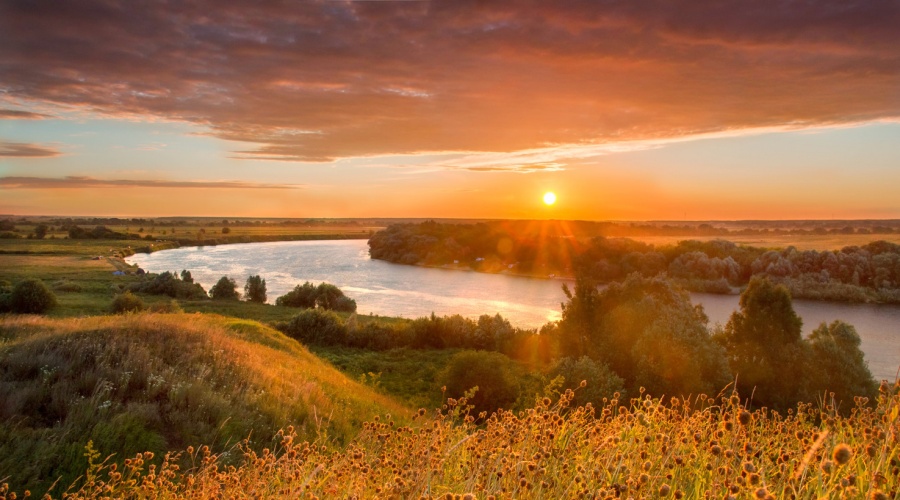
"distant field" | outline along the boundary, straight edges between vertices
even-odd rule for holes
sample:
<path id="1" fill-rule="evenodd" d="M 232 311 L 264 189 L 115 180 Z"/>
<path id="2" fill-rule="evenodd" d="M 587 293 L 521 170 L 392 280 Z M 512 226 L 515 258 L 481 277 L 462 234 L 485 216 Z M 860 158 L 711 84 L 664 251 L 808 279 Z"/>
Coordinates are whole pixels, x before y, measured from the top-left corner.
<path id="1" fill-rule="evenodd" d="M 348 235 L 357 234 L 362 238 L 366 238 L 370 233 L 383 229 L 383 226 L 339 225 L 312 225 L 308 226 L 271 224 L 242 226 L 238 225 L 217 225 L 199 224 L 181 225 L 161 224 L 140 226 L 133 224 L 129 225 L 105 225 L 108 230 L 128 234 L 138 234 L 143 237 L 149 236 L 154 239 L 161 239 L 174 238 L 181 239 L 200 236 L 204 238 L 213 238 L 218 235 L 239 236 L 280 236 L 303 235 Z M 47 238 L 64 239 L 68 233 L 64 231 L 52 231 L 47 234 Z M 34 230 L 34 226 L 26 225 L 20 225 L 23 234 L 28 234 Z M 90 229 L 94 226 L 84 225 L 84 229 Z M 229 228 L 227 233 L 222 232 L 225 227 Z"/>
<path id="2" fill-rule="evenodd" d="M 652 244 L 657 246 L 675 244 L 680 241 L 689 240 L 707 241 L 718 239 L 723 239 L 744 245 L 768 248 L 784 248 L 793 246 L 800 250 L 837 250 L 847 246 L 861 246 L 880 239 L 900 245 L 900 234 L 879 234 L 875 235 L 863 234 L 855 234 L 851 235 L 744 235 L 716 236 L 634 236 L 628 238 Z"/>

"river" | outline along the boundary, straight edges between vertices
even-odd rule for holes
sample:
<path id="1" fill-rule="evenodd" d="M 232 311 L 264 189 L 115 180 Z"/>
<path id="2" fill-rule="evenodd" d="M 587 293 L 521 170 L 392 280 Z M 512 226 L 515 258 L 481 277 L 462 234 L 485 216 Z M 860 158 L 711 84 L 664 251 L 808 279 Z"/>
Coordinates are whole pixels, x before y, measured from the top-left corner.
<path id="1" fill-rule="evenodd" d="M 269 302 L 305 281 L 316 283 L 325 281 L 336 285 L 358 302 L 358 313 L 413 318 L 434 313 L 438 315 L 459 314 L 470 317 L 499 313 L 518 327 L 535 328 L 560 318 L 560 303 L 566 299 L 561 289 L 562 281 L 401 265 L 370 259 L 366 240 L 258 243 L 183 248 L 130 256 L 127 261 L 151 272 L 190 270 L 194 279 L 207 290 L 224 274 L 232 278 L 242 287 L 248 275 L 260 275 L 266 280 Z M 796 300 L 793 306 L 803 320 L 805 336 L 821 323 L 841 319 L 855 326 L 862 340 L 862 347 L 871 370 L 877 379 L 895 379 L 900 361 L 900 305 L 853 304 Z M 738 306 L 738 296 L 691 294 L 692 301 L 703 305 L 711 324 L 727 322 L 729 316 Z"/>

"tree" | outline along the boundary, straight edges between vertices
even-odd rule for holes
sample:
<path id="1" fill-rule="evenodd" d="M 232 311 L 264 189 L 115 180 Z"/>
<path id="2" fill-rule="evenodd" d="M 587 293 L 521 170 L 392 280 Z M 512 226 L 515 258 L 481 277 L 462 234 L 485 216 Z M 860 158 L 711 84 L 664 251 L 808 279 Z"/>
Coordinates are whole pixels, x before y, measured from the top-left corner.
<path id="1" fill-rule="evenodd" d="M 193 283 L 194 281 L 192 277 L 191 272 L 187 270 L 182 270 L 180 274 L 181 278 L 182 281 L 186 283 Z"/>
<path id="2" fill-rule="evenodd" d="M 842 321 L 838 320 L 827 325 L 823 323 L 811 333 L 808 339 L 812 353 L 811 389 L 820 397 L 827 391 L 834 394 L 835 402 L 843 402 L 842 410 L 849 411 L 853 406 L 852 402 L 854 396 L 865 396 L 873 400 L 877 394 L 877 385 L 864 359 L 864 354 L 860 348 L 861 340 L 854 327 Z"/>
<path id="3" fill-rule="evenodd" d="M 809 358 L 808 345 L 802 342 L 802 321 L 793 309 L 790 293 L 784 285 L 774 284 L 766 277 L 754 277 L 740 297 L 740 310 L 734 312 L 725 327 L 720 339 L 727 351 L 732 371 L 737 377 L 738 388 L 746 395 L 753 394 L 755 402 L 779 408 L 787 408 L 804 398 L 808 391 L 805 384 L 809 377 L 805 365 Z"/>
<path id="4" fill-rule="evenodd" d="M 258 275 L 250 275 L 248 278 L 244 288 L 244 295 L 247 301 L 262 304 L 266 302 L 267 297 L 265 280 Z"/>
<path id="5" fill-rule="evenodd" d="M 240 296 L 237 290 L 236 282 L 232 279 L 226 276 L 222 276 L 216 284 L 209 291 L 211 298 L 221 300 L 239 300 Z"/>
<path id="6" fill-rule="evenodd" d="M 280 306 L 304 308 L 314 308 L 316 305 L 317 287 L 308 281 L 303 284 L 295 286 L 290 292 L 276 299 L 276 305 Z"/>
<path id="7" fill-rule="evenodd" d="M 10 310 L 15 313 L 26 314 L 41 314 L 54 307 L 57 303 L 56 297 L 50 289 L 39 279 L 29 278 L 17 284 L 13 289 L 9 298 L 9 302 Z"/>
<path id="8" fill-rule="evenodd" d="M 701 307 L 691 304 L 689 294 L 663 278 L 645 278 L 634 272 L 623 283 L 613 283 L 602 291 L 588 281 L 578 278 L 574 294 L 565 288 L 569 301 L 564 306 L 558 330 L 561 355 L 577 359 L 585 356 L 609 366 L 632 389 L 643 386 L 654 395 L 682 395 L 702 393 L 715 393 L 724 387 L 730 379 L 724 349 L 713 340 L 706 325 L 708 320 Z"/>
<path id="9" fill-rule="evenodd" d="M 229 234 L 231 231 L 232 230 L 228 227 L 224 227 L 221 229 L 221 233 L 224 234 Z"/>
<path id="10" fill-rule="evenodd" d="M 50 228 L 45 224 L 39 224 L 34 228 L 35 239 L 44 239 L 48 232 Z"/>
<path id="11" fill-rule="evenodd" d="M 509 409 L 518 398 L 517 366 L 507 357 L 500 353 L 481 351 L 463 351 L 453 355 L 445 369 L 438 377 L 439 383 L 446 387 L 446 396 L 458 398 L 477 386 L 477 391 L 468 401 L 475 415 L 483 411 L 489 414 L 500 408 Z"/>
<path id="12" fill-rule="evenodd" d="M 343 292 L 336 286 L 332 284 L 322 282 L 317 288 L 316 306 L 329 310 L 333 309 L 339 298 L 344 297 Z"/>

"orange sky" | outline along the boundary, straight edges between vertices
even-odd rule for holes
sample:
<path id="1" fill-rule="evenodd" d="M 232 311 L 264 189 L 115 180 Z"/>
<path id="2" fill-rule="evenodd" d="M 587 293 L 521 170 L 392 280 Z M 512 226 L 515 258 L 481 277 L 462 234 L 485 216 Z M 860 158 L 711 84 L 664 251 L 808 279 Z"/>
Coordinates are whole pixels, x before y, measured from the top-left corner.
<path id="1" fill-rule="evenodd" d="M 314 1 L 236 5 L 200 1 L 182 5 L 120 1 L 67 3 L 11 2 L 0 3 L 0 214 L 475 217 L 614 219 L 703 218 L 900 218 L 900 202 L 885 186 L 897 185 L 900 102 L 900 8 L 894 2 L 680 1 L 622 2 Z M 560 202 L 550 209 L 540 202 L 546 190 L 556 190 Z"/>

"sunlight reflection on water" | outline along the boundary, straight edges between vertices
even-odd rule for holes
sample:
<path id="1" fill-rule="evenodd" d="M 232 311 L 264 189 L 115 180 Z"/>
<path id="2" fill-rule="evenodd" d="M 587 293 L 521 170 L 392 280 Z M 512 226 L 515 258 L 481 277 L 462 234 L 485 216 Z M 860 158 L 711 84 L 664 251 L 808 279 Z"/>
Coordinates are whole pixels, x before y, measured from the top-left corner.
<path id="1" fill-rule="evenodd" d="M 195 280 L 207 290 L 223 275 L 231 276 L 241 287 L 247 276 L 259 274 L 266 280 L 269 302 L 305 281 L 334 283 L 357 301 L 360 313 L 413 318 L 432 314 L 443 315 L 458 314 L 474 318 L 482 314 L 501 314 L 517 327 L 535 328 L 560 318 L 560 305 L 565 299 L 559 280 L 546 280 L 400 265 L 369 259 L 366 240 L 258 243 L 174 249 L 148 254 L 136 254 L 126 260 L 151 272 L 190 270 Z M 878 378 L 894 379 L 900 359 L 900 306 L 795 301 L 795 308 L 804 321 L 804 334 L 808 334 L 821 323 L 841 319 L 855 326 L 862 339 L 862 346 L 873 374 Z M 703 305 L 712 325 L 716 323 L 724 324 L 738 305 L 738 297 L 692 293 L 692 301 Z"/>

